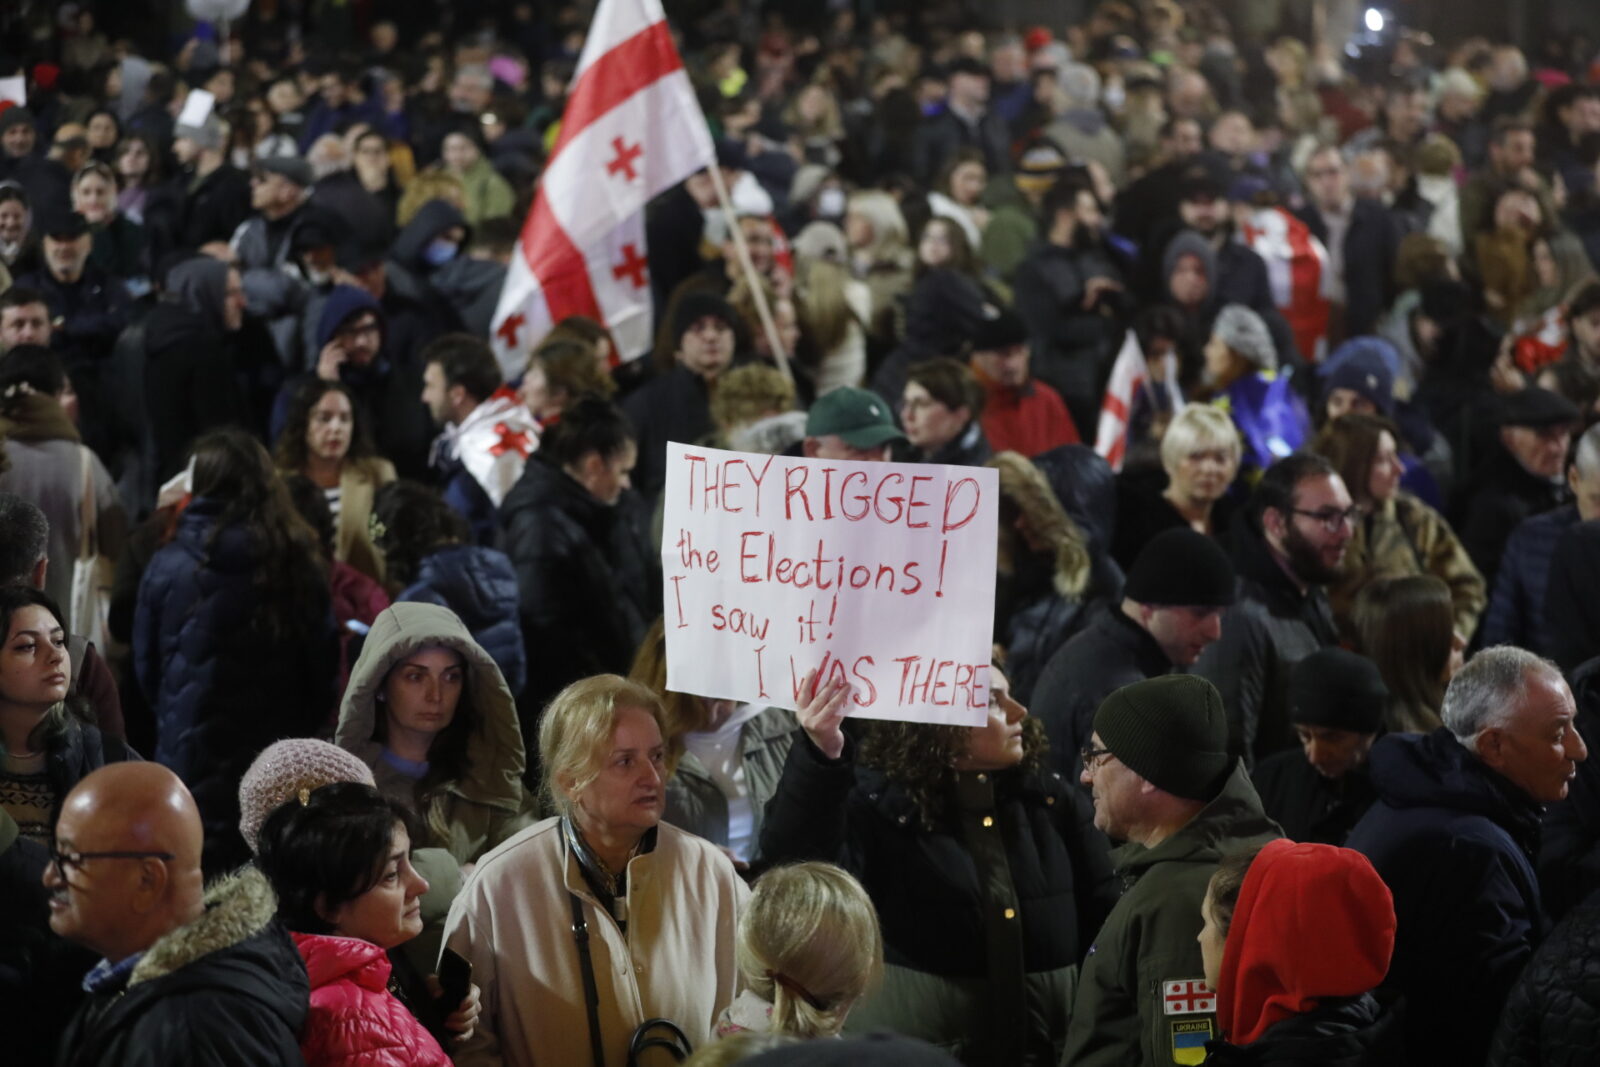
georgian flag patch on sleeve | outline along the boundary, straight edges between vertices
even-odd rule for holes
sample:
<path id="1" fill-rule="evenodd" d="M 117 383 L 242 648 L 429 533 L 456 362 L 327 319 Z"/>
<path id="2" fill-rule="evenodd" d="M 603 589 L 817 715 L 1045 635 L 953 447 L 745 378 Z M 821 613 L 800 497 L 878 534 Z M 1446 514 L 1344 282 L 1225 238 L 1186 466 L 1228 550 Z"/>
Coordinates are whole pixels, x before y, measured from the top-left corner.
<path id="1" fill-rule="evenodd" d="M 1163 1015 L 1181 1015 L 1211 1013 L 1216 1012 L 1216 995 L 1201 978 L 1162 981 Z"/>

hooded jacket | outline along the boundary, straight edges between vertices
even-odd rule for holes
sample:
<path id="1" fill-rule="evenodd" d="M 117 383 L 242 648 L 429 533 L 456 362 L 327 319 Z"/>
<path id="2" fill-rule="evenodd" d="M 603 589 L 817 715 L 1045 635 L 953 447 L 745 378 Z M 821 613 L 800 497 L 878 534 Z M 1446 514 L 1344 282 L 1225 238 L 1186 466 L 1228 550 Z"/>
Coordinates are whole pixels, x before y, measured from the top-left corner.
<path id="1" fill-rule="evenodd" d="M 470 863 L 533 821 L 533 804 L 520 783 L 525 767 L 523 739 L 519 731 L 513 698 L 497 666 L 453 612 L 433 604 L 400 603 L 379 614 L 363 646 L 341 706 L 334 741 L 372 767 L 380 790 L 419 812 L 428 832 L 417 846 L 446 848 L 460 863 Z M 378 712 L 377 697 L 391 669 L 415 651 L 430 647 L 442 647 L 460 654 L 467 667 L 468 693 L 475 720 L 467 745 L 467 773 L 463 779 L 442 784 L 419 798 L 412 781 L 392 770 L 382 758 L 383 744 L 374 738 Z"/>
<path id="2" fill-rule="evenodd" d="M 205 895 L 205 911 L 192 922 L 166 934 L 146 950 L 122 987 L 92 993 L 63 1036 L 57 1067 L 196 1067 L 224 1063 L 234 1067 L 279 1067 L 303 1064 L 297 1036 L 307 1018 L 307 974 L 291 939 L 274 918 L 278 902 L 265 878 L 251 867 L 214 885 Z"/>
<path id="3" fill-rule="evenodd" d="M 1197 937 L 1203 924 L 1200 909 L 1212 874 L 1222 857 L 1281 837 L 1279 828 L 1265 816 L 1242 761 L 1237 761 L 1219 793 L 1187 825 L 1152 848 L 1130 842 L 1113 851 L 1112 858 L 1124 891 L 1090 948 L 1079 980 L 1063 1063 L 1081 1067 L 1124 1067 L 1129 1064 L 1166 1065 L 1199 1061 L 1180 1057 L 1193 1033 L 1214 1030 L 1214 1012 L 1203 1001 L 1178 1004 L 1184 1010 L 1174 1014 L 1165 999 L 1173 991 L 1194 993 L 1197 982 L 1203 990 L 1203 963 Z"/>
<path id="4" fill-rule="evenodd" d="M 393 967 L 385 950 L 373 943 L 355 938 L 297 933 L 290 934 L 305 964 L 310 986 L 309 1014 L 299 1045 L 308 1067 L 449 1067 L 450 1060 L 433 1037 L 400 999 L 387 989 Z"/>
<path id="5" fill-rule="evenodd" d="M 1394 946 L 1395 918 L 1391 893 L 1362 854 L 1349 849 L 1279 840 L 1268 843 L 1255 857 L 1243 882 L 1226 938 L 1216 989 L 1219 1029 L 1230 1043 L 1246 1047 L 1268 1038 L 1279 1024 L 1314 1009 L 1327 998 L 1363 997 L 1379 984 L 1387 971 Z"/>
<path id="6" fill-rule="evenodd" d="M 153 441 L 157 478 L 162 481 L 180 468 L 190 443 L 206 431 L 245 420 L 247 406 L 236 376 L 233 349 L 222 318 L 229 266 L 209 257 L 197 257 L 172 268 L 167 279 L 169 298 L 156 306 L 144 323 L 145 347 L 143 391 L 146 422 Z"/>
<path id="7" fill-rule="evenodd" d="M 1398 923 L 1394 959 L 1386 985 L 1406 997 L 1406 1044 L 1415 1063 L 1482 1064 L 1497 1019 L 1515 980 L 1546 930 L 1533 859 L 1538 851 L 1540 807 L 1519 788 L 1484 765 L 1443 727 L 1429 735 L 1390 735 L 1376 743 L 1369 761 L 1379 799 L 1350 835 L 1348 845 L 1366 854 L 1393 892 Z"/>
<path id="8" fill-rule="evenodd" d="M 224 504 L 204 497 L 194 499 L 179 519 L 174 539 L 154 554 L 139 583 L 132 642 L 134 666 L 141 690 L 153 708 L 159 737 L 154 758 L 181 776 L 195 797 L 206 830 L 205 857 L 207 873 L 228 870 L 250 857 L 239 832 L 238 783 L 260 750 L 280 738 L 312 735 L 321 725 L 333 695 L 339 655 L 329 596 L 302 605 L 292 632 L 277 639 L 267 638 L 251 621 L 262 600 L 255 581 L 262 557 L 248 530 L 231 525 L 212 538 Z"/>
<path id="9" fill-rule="evenodd" d="M 430 200 L 424 204 L 394 240 L 386 266 L 387 287 L 425 308 L 435 320 L 456 325 L 456 315 L 448 303 L 432 285 L 432 276 L 440 267 L 428 263 L 425 257 L 430 242 L 452 228 L 468 229 L 466 218 L 454 205 L 442 200 Z"/>

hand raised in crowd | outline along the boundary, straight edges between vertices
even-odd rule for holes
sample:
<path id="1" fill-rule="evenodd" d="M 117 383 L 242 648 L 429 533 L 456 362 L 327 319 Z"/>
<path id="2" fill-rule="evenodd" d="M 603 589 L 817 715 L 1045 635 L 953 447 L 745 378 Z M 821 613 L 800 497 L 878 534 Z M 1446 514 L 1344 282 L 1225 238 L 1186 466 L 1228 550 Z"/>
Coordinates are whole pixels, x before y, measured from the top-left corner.
<path id="1" fill-rule="evenodd" d="M 481 1013 L 480 988 L 474 983 L 469 985 L 469 990 L 455 1011 L 445 1018 L 443 1025 L 453 1035 L 452 1040 L 458 1045 L 468 1040 L 474 1033 L 477 1021 Z M 427 984 L 432 997 L 438 998 L 443 992 L 437 975 L 428 975 Z"/>
<path id="2" fill-rule="evenodd" d="M 851 692 L 850 684 L 839 677 L 822 683 L 814 670 L 808 673 L 802 684 L 802 693 L 810 694 L 798 710 L 797 719 L 814 745 L 830 760 L 837 760 L 842 756 L 845 740 L 842 730 L 842 723 L 849 710 L 846 702 Z"/>
<path id="3" fill-rule="evenodd" d="M 348 354 L 342 342 L 336 336 L 323 347 L 319 356 L 316 371 L 318 378 L 326 381 L 335 382 L 340 380 L 340 368 L 347 359 Z"/>

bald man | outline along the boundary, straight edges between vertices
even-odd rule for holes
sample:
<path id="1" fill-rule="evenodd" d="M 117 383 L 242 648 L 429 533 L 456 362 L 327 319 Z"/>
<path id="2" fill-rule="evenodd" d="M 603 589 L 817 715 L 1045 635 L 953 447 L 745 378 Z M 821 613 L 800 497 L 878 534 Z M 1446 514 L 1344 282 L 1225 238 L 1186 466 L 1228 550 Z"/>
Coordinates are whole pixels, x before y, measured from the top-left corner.
<path id="1" fill-rule="evenodd" d="M 274 1065 L 303 1063 L 296 1038 L 307 1014 L 308 980 L 297 949 L 275 918 L 276 900 L 264 878 L 252 868 L 203 889 L 201 867 L 202 827 L 194 799 L 169 769 L 155 763 L 125 763 L 106 766 L 84 777 L 65 799 L 57 824 L 55 851 L 42 879 L 50 895 L 50 925 L 55 932 L 103 957 L 83 982 L 89 996 L 63 1037 L 58 1065 Z"/>

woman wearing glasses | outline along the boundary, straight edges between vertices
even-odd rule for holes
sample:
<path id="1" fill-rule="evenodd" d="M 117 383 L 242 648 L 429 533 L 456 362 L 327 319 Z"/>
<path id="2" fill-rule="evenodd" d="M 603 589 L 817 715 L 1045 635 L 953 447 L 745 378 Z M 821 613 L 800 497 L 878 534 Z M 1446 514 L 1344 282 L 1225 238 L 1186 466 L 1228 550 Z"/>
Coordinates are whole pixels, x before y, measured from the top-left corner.
<path id="1" fill-rule="evenodd" d="M 1404 469 L 1399 450 L 1400 433 L 1389 420 L 1376 415 L 1348 414 L 1328 422 L 1311 447 L 1328 459 L 1339 473 L 1362 514 L 1347 548 L 1341 578 L 1327 590 L 1339 629 L 1347 640 L 1356 639 L 1355 602 L 1360 591 L 1377 578 L 1427 574 L 1441 579 L 1449 589 L 1455 629 L 1463 642 L 1473 634 L 1488 597 L 1484 580 L 1442 514 L 1400 487 Z"/>
<path id="2" fill-rule="evenodd" d="M 992 666 L 986 672 L 987 721 L 975 727 L 871 721 L 847 733 L 841 728 L 853 695 L 845 681 L 807 678 L 799 717 L 806 737 L 796 739 L 764 821 L 758 862 L 762 865 L 812 860 L 836 863 L 861 881 L 881 917 L 885 964 L 884 984 L 851 1011 L 850 1030 L 886 1028 L 935 1043 L 967 1063 L 1052 1064 L 1059 1062 L 1078 965 L 1116 896 L 1106 843 L 1080 790 L 1045 767 L 1045 731 L 1010 694 L 1008 678 Z"/>
<path id="3" fill-rule="evenodd" d="M 41 591 L 23 585 L 0 586 L 0 629 L 5 635 L 0 649 L 0 809 L 15 822 L 22 836 L 47 844 L 62 800 L 80 779 L 106 763 L 138 758 L 115 736 L 103 734 L 72 710 L 68 696 L 73 672 L 60 611 L 53 601 Z"/>

